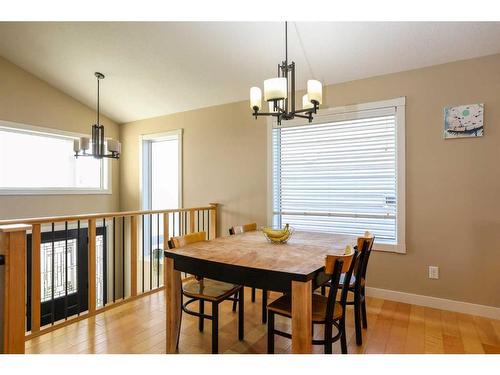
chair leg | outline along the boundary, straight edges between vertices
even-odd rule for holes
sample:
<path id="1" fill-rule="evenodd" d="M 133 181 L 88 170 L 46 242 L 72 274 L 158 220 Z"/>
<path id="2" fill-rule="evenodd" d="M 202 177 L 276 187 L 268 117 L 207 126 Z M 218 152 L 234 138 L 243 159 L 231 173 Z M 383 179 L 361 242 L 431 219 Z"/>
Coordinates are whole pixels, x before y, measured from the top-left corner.
<path id="1" fill-rule="evenodd" d="M 253 288 L 252 287 L 251 298 L 252 303 L 254 303 L 256 298 L 256 290 L 257 289 Z"/>
<path id="2" fill-rule="evenodd" d="M 180 334 L 181 331 L 182 321 L 182 319 L 183 312 L 181 309 L 180 316 L 180 326 L 177 335 L 177 340 L 176 349 L 178 352 L 179 348 Z M 181 304 L 183 303 L 182 300 L 182 294 L 181 297 Z"/>
<path id="3" fill-rule="evenodd" d="M 363 345 L 362 344 L 362 337 L 361 318 L 361 312 L 360 310 L 361 306 L 359 298 L 357 295 L 357 292 L 355 292 L 354 303 L 354 314 L 355 322 L 356 344 L 359 346 Z"/>
<path id="4" fill-rule="evenodd" d="M 326 295 L 326 286 L 324 285 L 322 286 L 321 287 L 321 295 L 324 296 Z"/>
<path id="5" fill-rule="evenodd" d="M 204 331 L 204 320 L 203 316 L 200 316 L 199 319 L 199 331 L 202 332 Z M 199 302 L 199 311 L 200 315 L 204 314 L 204 300 L 200 299 Z"/>
<path id="6" fill-rule="evenodd" d="M 267 321 L 267 294 L 268 294 L 267 290 L 262 290 L 262 324 L 265 324 Z"/>
<path id="7" fill-rule="evenodd" d="M 232 307 L 232 311 L 235 312 L 236 310 L 238 297 L 240 293 L 241 292 L 236 292 L 233 297 L 234 297 L 234 299 Z"/>
<path id="8" fill-rule="evenodd" d="M 325 354 L 332 354 L 332 325 L 333 324 L 325 323 L 324 332 L 324 350 Z"/>
<path id="9" fill-rule="evenodd" d="M 269 311 L 268 320 L 268 332 L 267 353 L 269 354 L 274 354 L 274 313 L 273 311 Z"/>
<path id="10" fill-rule="evenodd" d="M 242 287 L 239 292 L 239 298 L 238 303 L 239 301 L 238 312 L 238 337 L 240 341 L 244 339 L 244 290 Z"/>
<path id="11" fill-rule="evenodd" d="M 218 354 L 218 321 L 219 317 L 218 304 L 217 302 L 212 302 L 212 354 Z"/>
<path id="12" fill-rule="evenodd" d="M 341 353 L 344 354 L 348 354 L 347 346 L 347 342 L 345 326 L 345 315 L 341 320 L 339 326 L 341 337 L 340 335 L 341 347 Z"/>
<path id="13" fill-rule="evenodd" d="M 366 299 L 364 294 L 364 290 L 363 290 L 361 302 L 361 308 L 362 318 L 363 328 L 366 329 L 367 329 L 367 320 L 366 303 Z"/>

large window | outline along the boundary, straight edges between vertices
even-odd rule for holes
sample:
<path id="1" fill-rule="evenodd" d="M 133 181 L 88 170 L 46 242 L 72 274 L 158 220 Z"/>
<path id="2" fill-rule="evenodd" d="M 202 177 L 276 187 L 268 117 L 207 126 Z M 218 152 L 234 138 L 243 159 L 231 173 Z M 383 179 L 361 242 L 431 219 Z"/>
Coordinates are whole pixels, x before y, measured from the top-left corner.
<path id="1" fill-rule="evenodd" d="M 52 130 L 23 126 L 15 126 L 9 123 L 0 122 L 0 194 L 7 194 L 86 193 L 108 192 L 108 160 L 98 160 L 91 157 L 83 157 L 75 158 L 73 150 L 73 141 L 79 135 L 62 134 L 56 133 Z"/>
<path id="2" fill-rule="evenodd" d="M 397 100 L 367 104 L 321 111 L 312 124 L 296 121 L 281 127 L 272 127 L 272 206 L 273 224 L 281 226 L 287 223 L 299 230 L 315 231 L 361 235 L 367 230 L 376 235 L 376 249 L 404 252 L 404 98 Z"/>

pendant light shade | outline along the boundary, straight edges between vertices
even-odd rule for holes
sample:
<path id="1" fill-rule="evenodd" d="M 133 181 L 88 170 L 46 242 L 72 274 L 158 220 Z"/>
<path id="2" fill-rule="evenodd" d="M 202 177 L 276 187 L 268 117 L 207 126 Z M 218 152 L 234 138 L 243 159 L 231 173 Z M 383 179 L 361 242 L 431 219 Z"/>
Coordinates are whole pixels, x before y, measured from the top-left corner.
<path id="1" fill-rule="evenodd" d="M 252 87 L 250 90 L 250 105 L 251 109 L 255 110 L 255 109 L 259 110 L 261 108 L 262 104 L 262 93 L 260 88 L 256 87 Z"/>
<path id="2" fill-rule="evenodd" d="M 322 104 L 322 85 L 320 81 L 316 80 L 308 80 L 307 83 L 307 92 L 308 98 L 312 103 L 312 101 L 316 101 L 317 103 Z"/>
<path id="3" fill-rule="evenodd" d="M 286 99 L 287 97 L 287 79 L 283 77 L 275 78 L 268 79 L 264 81 L 264 97 L 265 101 L 277 100 Z"/>
<path id="4" fill-rule="evenodd" d="M 314 107 L 313 103 L 309 100 L 308 94 L 304 94 L 302 98 L 302 108 L 305 109 L 310 109 Z"/>

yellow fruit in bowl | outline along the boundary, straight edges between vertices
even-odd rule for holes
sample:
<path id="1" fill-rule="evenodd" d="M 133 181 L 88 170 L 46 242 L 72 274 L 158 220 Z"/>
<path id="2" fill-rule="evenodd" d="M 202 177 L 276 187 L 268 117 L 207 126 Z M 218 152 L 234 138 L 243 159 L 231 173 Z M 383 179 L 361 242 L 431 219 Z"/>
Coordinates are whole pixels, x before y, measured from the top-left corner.
<path id="1" fill-rule="evenodd" d="M 292 233 L 292 231 L 287 223 L 283 229 L 275 229 L 267 227 L 262 228 L 262 231 L 268 240 L 274 243 L 283 243 L 287 241 L 290 237 Z"/>

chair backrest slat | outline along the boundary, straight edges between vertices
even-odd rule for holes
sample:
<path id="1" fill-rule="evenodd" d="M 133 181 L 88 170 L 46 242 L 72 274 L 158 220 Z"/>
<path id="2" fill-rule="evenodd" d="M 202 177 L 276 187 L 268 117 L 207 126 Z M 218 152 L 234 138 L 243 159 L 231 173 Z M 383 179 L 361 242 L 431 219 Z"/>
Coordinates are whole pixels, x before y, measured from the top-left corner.
<path id="1" fill-rule="evenodd" d="M 229 229 L 229 234 L 231 235 L 243 233 L 257 230 L 257 224 L 255 223 L 250 223 L 248 224 L 241 225 L 237 226 L 234 226 Z"/>
<path id="2" fill-rule="evenodd" d="M 358 243 L 357 250 L 359 253 L 359 258 L 358 265 L 355 269 L 355 283 L 354 287 L 357 289 L 361 288 L 365 282 L 366 278 L 366 274 L 368 262 L 371 252 L 375 238 L 374 236 L 370 237 L 362 237 L 358 238 Z"/>
<path id="3" fill-rule="evenodd" d="M 325 264 L 326 273 L 329 274 L 330 280 L 330 285 L 328 297 L 327 301 L 326 318 L 328 322 L 332 322 L 336 298 L 342 271 L 346 262 L 350 263 L 354 255 L 354 254 L 347 256 L 327 256 L 326 265 Z"/>
<path id="4" fill-rule="evenodd" d="M 206 232 L 194 232 L 196 233 L 192 233 L 181 236 L 173 237 L 171 239 L 172 245 L 173 243 L 174 248 L 179 248 L 185 246 L 189 244 L 198 242 L 206 240 Z"/>

